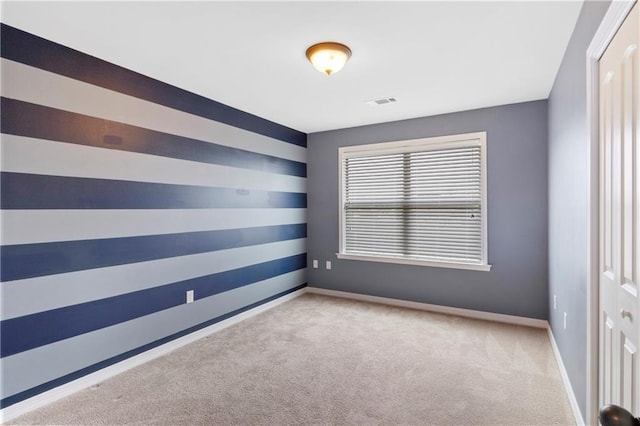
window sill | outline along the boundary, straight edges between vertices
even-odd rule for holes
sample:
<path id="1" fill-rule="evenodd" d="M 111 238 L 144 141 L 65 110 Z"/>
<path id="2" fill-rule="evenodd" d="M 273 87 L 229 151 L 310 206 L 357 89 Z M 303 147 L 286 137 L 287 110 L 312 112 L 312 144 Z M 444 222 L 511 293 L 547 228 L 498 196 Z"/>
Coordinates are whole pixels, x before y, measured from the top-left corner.
<path id="1" fill-rule="evenodd" d="M 409 259 L 366 255 L 358 255 L 342 253 L 336 253 L 337 258 L 341 259 L 389 263 L 403 264 L 446 268 L 457 269 L 483 271 L 490 271 L 492 265 L 486 264 L 472 264 L 468 263 L 442 262 L 430 260 Z"/>

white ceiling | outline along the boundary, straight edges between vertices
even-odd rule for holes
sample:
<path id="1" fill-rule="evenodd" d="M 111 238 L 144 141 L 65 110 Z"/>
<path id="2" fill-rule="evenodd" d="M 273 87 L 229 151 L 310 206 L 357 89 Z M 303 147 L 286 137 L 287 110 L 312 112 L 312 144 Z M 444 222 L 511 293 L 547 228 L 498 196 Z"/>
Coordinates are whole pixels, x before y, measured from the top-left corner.
<path id="1" fill-rule="evenodd" d="M 2 2 L 2 19 L 5 23 L 226 104 L 308 133 L 326 130 L 547 98 L 582 5 L 582 1 L 422 2 L 119 2 L 92 2 Z M 342 71 L 330 77 L 320 74 L 305 59 L 305 49 L 312 44 L 328 40 L 341 42 L 350 46 L 354 55 Z M 390 96 L 398 97 L 399 103 L 373 107 L 363 101 Z"/>

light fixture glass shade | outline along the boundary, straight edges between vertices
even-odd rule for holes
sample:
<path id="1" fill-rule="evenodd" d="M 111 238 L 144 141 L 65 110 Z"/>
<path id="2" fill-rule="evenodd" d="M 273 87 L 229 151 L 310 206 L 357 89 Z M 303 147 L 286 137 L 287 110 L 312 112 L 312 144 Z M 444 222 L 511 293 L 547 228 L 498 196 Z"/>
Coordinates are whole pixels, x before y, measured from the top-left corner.
<path id="1" fill-rule="evenodd" d="M 351 50 L 344 44 L 333 42 L 324 42 L 310 46 L 306 52 L 306 56 L 316 69 L 322 73 L 329 75 L 333 74 L 341 70 L 351 55 Z"/>

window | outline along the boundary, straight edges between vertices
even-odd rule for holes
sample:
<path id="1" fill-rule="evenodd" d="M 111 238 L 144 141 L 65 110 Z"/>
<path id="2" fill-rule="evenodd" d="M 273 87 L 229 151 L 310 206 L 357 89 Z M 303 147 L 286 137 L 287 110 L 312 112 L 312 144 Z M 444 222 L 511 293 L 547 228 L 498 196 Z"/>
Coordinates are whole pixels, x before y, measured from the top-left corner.
<path id="1" fill-rule="evenodd" d="M 340 148 L 339 157 L 341 168 L 340 191 L 340 241 L 339 258 L 413 264 L 479 270 L 490 270 L 487 260 L 486 155 L 486 132 L 346 147 Z"/>

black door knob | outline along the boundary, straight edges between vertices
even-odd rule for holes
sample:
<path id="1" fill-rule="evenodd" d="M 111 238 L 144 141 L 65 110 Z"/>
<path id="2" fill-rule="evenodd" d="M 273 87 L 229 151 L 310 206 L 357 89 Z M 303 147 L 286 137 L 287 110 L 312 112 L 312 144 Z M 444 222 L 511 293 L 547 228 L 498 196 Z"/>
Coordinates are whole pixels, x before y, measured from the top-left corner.
<path id="1" fill-rule="evenodd" d="M 600 409 L 599 416 L 600 423 L 604 426 L 640 426 L 640 419 L 636 418 L 627 410 L 617 405 L 605 405 Z"/>

